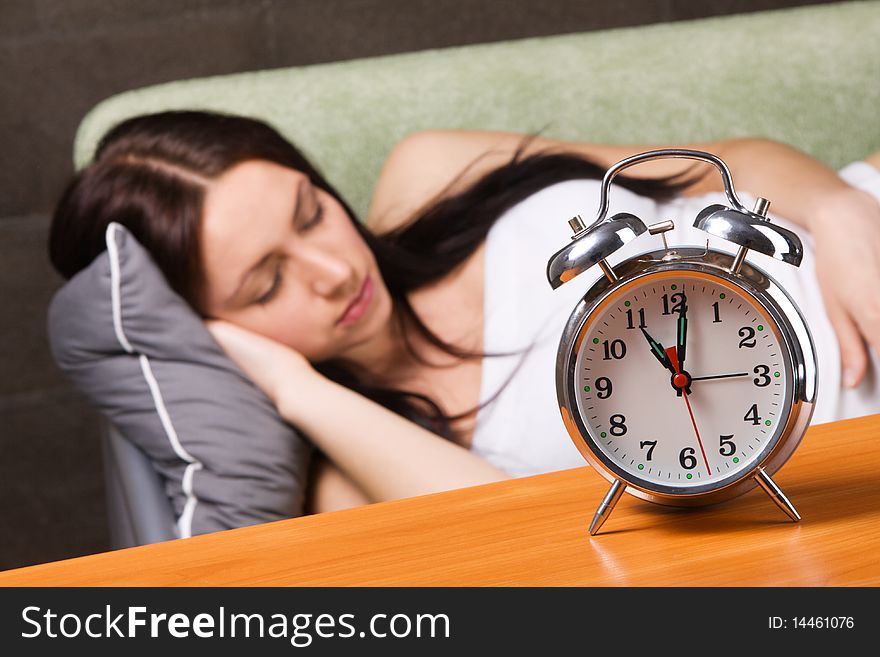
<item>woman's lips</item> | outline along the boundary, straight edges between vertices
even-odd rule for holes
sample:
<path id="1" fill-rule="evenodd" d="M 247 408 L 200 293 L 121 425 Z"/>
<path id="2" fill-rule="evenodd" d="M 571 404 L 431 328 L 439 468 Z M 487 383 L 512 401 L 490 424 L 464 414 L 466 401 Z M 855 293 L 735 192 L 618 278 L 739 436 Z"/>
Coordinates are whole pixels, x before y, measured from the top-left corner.
<path id="1" fill-rule="evenodd" d="M 345 326 L 352 324 L 365 314 L 366 310 L 368 309 L 373 297 L 373 285 L 370 276 L 367 276 L 358 295 L 348 307 L 342 316 L 337 322 L 338 325 Z"/>

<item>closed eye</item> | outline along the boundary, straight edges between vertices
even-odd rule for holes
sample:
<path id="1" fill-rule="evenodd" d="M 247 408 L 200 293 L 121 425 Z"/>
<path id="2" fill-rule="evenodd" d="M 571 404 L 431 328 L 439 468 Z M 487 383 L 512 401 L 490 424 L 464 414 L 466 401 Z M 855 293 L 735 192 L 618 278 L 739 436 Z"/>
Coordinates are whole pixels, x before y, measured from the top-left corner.
<path id="1" fill-rule="evenodd" d="M 260 296 L 254 301 L 263 306 L 274 298 L 281 286 L 282 282 L 282 268 L 280 263 L 276 268 L 274 273 L 272 282 L 269 288 Z M 301 230 L 308 230 L 320 223 L 324 215 L 324 209 L 320 201 L 316 201 L 316 209 L 313 215 L 308 221 L 301 225 Z"/>
<path id="2" fill-rule="evenodd" d="M 308 230 L 318 224 L 322 220 L 324 212 L 322 205 L 318 202 L 315 212 L 309 220 L 303 224 L 301 228 L 304 230 Z"/>
<path id="3" fill-rule="evenodd" d="M 276 268 L 270 288 L 268 290 L 255 300 L 255 302 L 261 305 L 267 304 L 277 293 L 281 285 L 282 280 L 281 271 L 281 265 L 279 264 Z"/>

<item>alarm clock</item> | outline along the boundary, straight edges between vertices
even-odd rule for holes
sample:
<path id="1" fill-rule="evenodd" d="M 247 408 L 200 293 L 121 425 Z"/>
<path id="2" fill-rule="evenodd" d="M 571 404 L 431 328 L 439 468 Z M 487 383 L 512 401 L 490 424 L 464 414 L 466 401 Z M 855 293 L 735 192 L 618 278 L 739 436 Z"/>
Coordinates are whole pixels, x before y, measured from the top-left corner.
<path id="1" fill-rule="evenodd" d="M 804 249 L 796 233 L 769 222 L 769 201 L 759 197 L 753 209 L 746 209 L 737 197 L 729 169 L 721 159 L 711 153 L 685 149 L 663 149 L 641 153 L 618 162 L 606 172 L 601 185 L 598 216 L 589 226 L 578 216 L 568 221 L 575 234 L 548 262 L 547 277 L 555 289 L 596 265 L 602 274 L 575 306 L 564 328 L 557 353 L 556 372 L 557 397 L 564 425 L 580 454 L 612 484 L 590 524 L 589 533 L 595 536 L 625 491 L 646 501 L 673 506 L 702 506 L 733 498 L 759 485 L 795 523 L 801 515 L 771 477 L 791 456 L 808 428 L 818 390 L 815 347 L 804 318 L 789 294 L 769 275 L 745 257 L 753 250 L 798 267 Z M 668 247 L 665 233 L 675 227 L 673 220 L 647 225 L 634 214 L 619 213 L 608 218 L 610 183 L 617 174 L 632 165 L 663 158 L 684 158 L 712 163 L 721 175 L 728 204 L 712 204 L 698 213 L 693 226 L 735 245 L 733 254 L 703 246 Z M 607 257 L 644 234 L 662 236 L 663 248 L 642 253 L 612 266 Z"/>

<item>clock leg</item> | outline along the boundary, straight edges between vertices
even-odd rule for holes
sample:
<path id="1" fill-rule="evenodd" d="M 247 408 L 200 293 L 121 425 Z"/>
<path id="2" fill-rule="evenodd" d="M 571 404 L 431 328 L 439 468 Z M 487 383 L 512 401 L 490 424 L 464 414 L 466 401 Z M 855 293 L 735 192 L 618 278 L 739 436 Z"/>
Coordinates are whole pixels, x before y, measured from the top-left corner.
<path id="1" fill-rule="evenodd" d="M 626 486 L 617 478 L 612 484 L 606 495 L 598 508 L 590 525 L 589 532 L 591 536 L 596 534 L 610 515 L 625 490 Z"/>
<path id="2" fill-rule="evenodd" d="M 781 509 L 795 522 L 800 521 L 801 517 L 792 504 L 781 490 L 766 472 L 761 467 L 755 476 L 756 481 L 760 486 Z"/>

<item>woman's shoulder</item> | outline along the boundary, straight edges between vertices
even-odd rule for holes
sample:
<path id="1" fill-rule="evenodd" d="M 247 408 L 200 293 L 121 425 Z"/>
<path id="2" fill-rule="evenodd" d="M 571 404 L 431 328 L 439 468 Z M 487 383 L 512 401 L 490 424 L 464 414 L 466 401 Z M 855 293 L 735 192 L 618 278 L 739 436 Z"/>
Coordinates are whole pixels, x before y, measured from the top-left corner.
<path id="1" fill-rule="evenodd" d="M 476 130 L 425 130 L 413 133 L 402 140 L 392 149 L 382 168 L 366 220 L 367 225 L 379 234 L 392 231 L 426 208 L 465 189 L 489 172 L 509 163 L 517 155 L 564 155 L 582 158 L 584 163 L 589 162 L 595 170 L 588 172 L 585 164 L 582 171 L 587 178 L 601 177 L 602 167 L 633 151 L 632 146 L 622 146 L 565 142 L 509 132 Z M 666 169 L 652 171 L 652 175 L 673 175 L 681 171 Z"/>
<path id="2" fill-rule="evenodd" d="M 420 210 L 463 189 L 489 171 L 507 162 L 524 139 L 523 135 L 506 132 L 458 130 L 425 130 L 413 133 L 402 140 L 392 149 L 383 165 L 366 219 L 367 225 L 377 233 L 384 233 L 395 229 Z"/>

